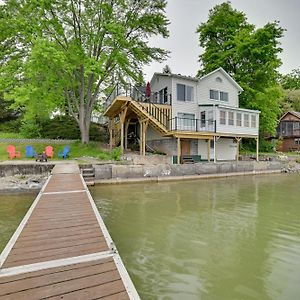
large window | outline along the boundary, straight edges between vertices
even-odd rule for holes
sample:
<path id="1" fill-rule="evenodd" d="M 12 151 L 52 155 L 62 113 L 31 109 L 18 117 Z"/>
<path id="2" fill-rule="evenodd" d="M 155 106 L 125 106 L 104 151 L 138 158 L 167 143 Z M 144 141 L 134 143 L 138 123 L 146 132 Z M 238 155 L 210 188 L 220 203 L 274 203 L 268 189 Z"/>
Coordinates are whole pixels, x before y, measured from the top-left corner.
<path id="1" fill-rule="evenodd" d="M 227 92 L 214 90 L 210 90 L 210 99 L 214 100 L 218 100 L 228 102 L 229 98 L 229 96 Z"/>
<path id="2" fill-rule="evenodd" d="M 229 111 L 228 114 L 228 125 L 234 125 L 234 112 Z"/>
<path id="3" fill-rule="evenodd" d="M 226 125 L 226 111 L 220 111 L 220 124 L 225 125 Z"/>
<path id="4" fill-rule="evenodd" d="M 252 128 L 256 128 L 256 115 L 251 115 L 251 126 Z"/>
<path id="5" fill-rule="evenodd" d="M 206 113 L 207 112 L 203 111 L 200 113 L 201 121 L 201 127 L 205 127 L 206 123 Z"/>
<path id="6" fill-rule="evenodd" d="M 238 126 L 242 126 L 242 113 L 237 113 L 236 116 L 236 125 Z"/>
<path id="7" fill-rule="evenodd" d="M 192 86 L 190 86 L 182 84 L 177 84 L 177 100 L 180 101 L 193 101 L 194 99 L 194 90 Z"/>
<path id="8" fill-rule="evenodd" d="M 249 114 L 244 114 L 244 127 L 249 127 Z"/>

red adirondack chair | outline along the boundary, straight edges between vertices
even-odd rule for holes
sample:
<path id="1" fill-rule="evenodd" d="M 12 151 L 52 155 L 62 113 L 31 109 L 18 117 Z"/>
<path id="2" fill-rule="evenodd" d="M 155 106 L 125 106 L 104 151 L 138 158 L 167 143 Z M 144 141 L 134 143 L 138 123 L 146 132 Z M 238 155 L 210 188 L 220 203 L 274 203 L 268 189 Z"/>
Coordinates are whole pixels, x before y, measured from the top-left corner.
<path id="1" fill-rule="evenodd" d="M 52 146 L 47 146 L 45 149 L 45 153 L 47 157 L 52 158 L 53 158 L 54 153 L 53 148 Z"/>
<path id="2" fill-rule="evenodd" d="M 16 147 L 12 145 L 8 145 L 7 148 L 8 156 L 10 159 L 17 158 L 21 158 L 21 154 L 20 151 L 16 151 L 15 148 Z"/>

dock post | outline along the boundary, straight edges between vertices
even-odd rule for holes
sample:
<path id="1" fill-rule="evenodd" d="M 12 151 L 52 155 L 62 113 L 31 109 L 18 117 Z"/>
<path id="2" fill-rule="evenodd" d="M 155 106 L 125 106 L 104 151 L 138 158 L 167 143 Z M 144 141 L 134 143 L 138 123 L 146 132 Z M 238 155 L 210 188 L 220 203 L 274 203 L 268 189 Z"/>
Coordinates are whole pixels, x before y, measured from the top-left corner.
<path id="1" fill-rule="evenodd" d="M 256 141 L 256 160 L 258 163 L 259 159 L 259 139 L 257 136 Z"/>

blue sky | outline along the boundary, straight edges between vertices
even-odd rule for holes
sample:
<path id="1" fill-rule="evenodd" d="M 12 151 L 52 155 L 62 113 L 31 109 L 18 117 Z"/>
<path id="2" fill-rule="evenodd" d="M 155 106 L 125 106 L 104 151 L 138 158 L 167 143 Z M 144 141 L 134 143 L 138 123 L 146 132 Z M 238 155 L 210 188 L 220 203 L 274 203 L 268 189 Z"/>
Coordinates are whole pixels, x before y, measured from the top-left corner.
<path id="1" fill-rule="evenodd" d="M 166 12 L 171 24 L 169 25 L 170 35 L 169 39 L 155 38 L 151 38 L 151 44 L 171 51 L 169 59 L 162 63 L 152 63 L 144 68 L 145 77 L 146 81 L 150 80 L 153 73 L 162 71 L 163 66 L 167 64 L 170 66 L 173 73 L 177 73 L 194 76 L 199 68 L 198 57 L 203 51 L 198 44 L 198 36 L 195 32 L 199 24 L 207 21 L 209 10 L 214 6 L 225 1 L 211 0 L 169 0 Z M 284 74 L 291 72 L 294 69 L 300 68 L 300 0 L 232 0 L 231 3 L 234 8 L 245 13 L 250 23 L 254 24 L 258 27 L 262 27 L 267 23 L 276 20 L 280 21 L 280 25 L 287 30 L 284 37 L 281 40 L 281 45 L 283 52 L 280 56 L 283 63 L 279 70 Z"/>

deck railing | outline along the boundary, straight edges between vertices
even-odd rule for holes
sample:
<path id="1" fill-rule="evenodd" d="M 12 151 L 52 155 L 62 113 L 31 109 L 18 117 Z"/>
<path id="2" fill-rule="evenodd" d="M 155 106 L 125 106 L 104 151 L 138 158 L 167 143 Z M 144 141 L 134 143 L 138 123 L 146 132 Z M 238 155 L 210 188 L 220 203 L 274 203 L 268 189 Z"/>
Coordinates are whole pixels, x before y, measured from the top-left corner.
<path id="1" fill-rule="evenodd" d="M 182 131 L 201 132 L 216 132 L 216 121 L 212 120 L 207 120 L 195 119 L 185 118 L 175 117 L 171 119 L 170 118 L 168 129 L 171 131 Z"/>
<path id="2" fill-rule="evenodd" d="M 123 85 L 117 84 L 107 98 L 104 105 L 105 111 L 113 101 L 115 99 L 119 96 L 129 97 L 133 100 L 136 101 L 140 109 L 145 111 L 157 120 L 160 124 L 166 128 L 168 127 L 168 123 L 171 115 L 171 109 L 169 103 L 160 103 L 157 93 L 153 93 L 148 97 L 141 91 L 135 86 L 130 84 L 125 86 Z M 167 95 L 169 96 L 163 100 L 170 99 L 167 101 L 171 102 L 171 95 Z"/>

